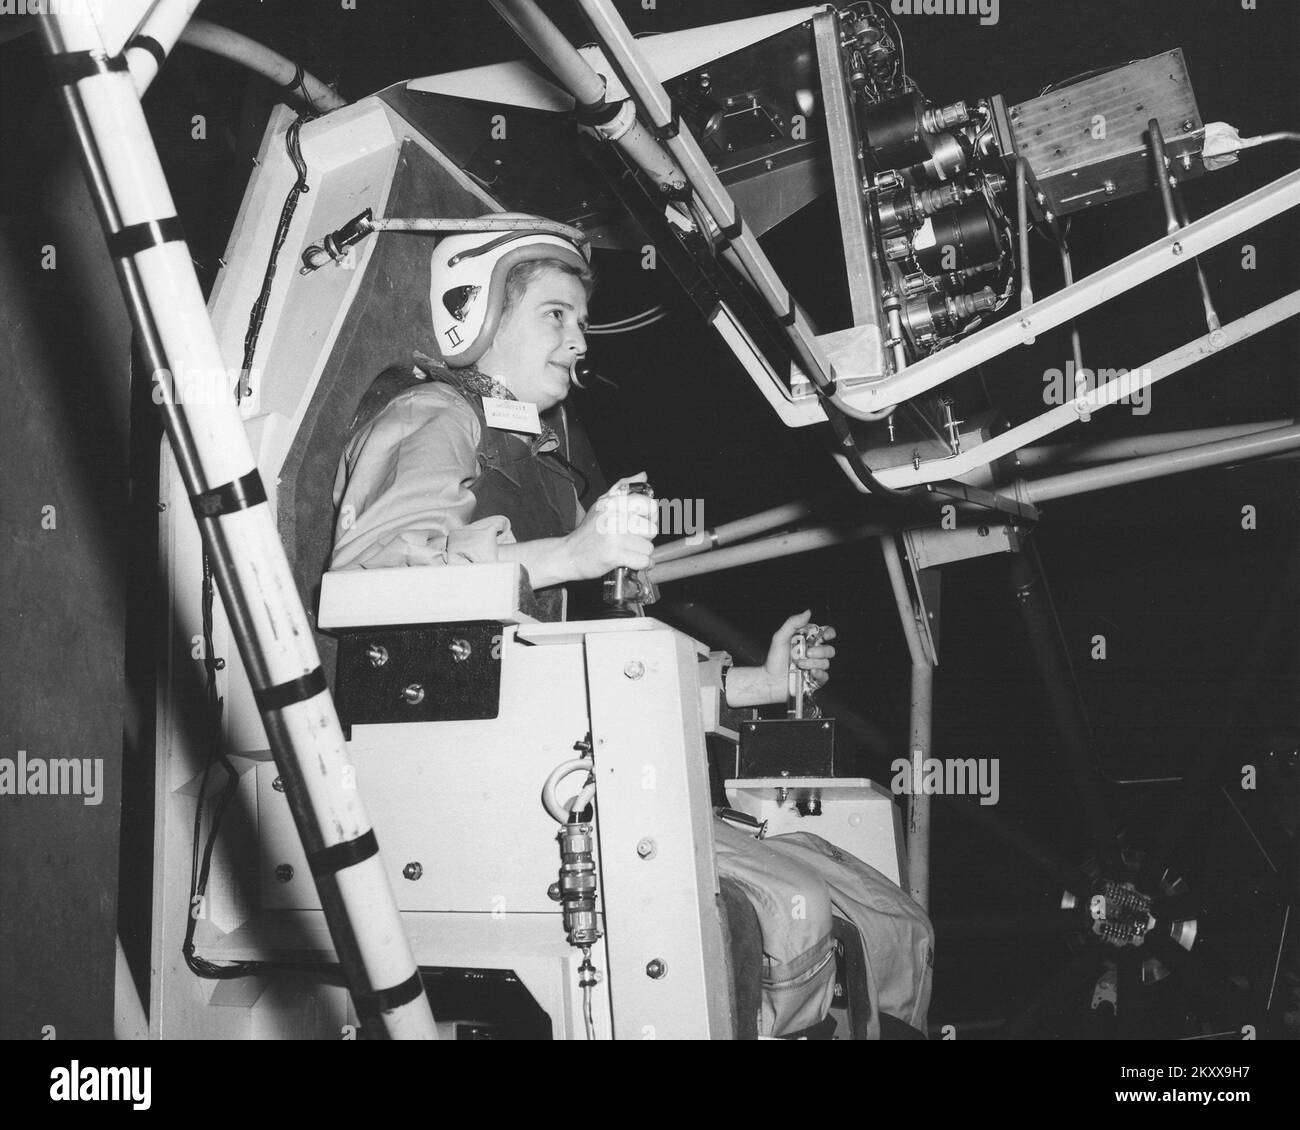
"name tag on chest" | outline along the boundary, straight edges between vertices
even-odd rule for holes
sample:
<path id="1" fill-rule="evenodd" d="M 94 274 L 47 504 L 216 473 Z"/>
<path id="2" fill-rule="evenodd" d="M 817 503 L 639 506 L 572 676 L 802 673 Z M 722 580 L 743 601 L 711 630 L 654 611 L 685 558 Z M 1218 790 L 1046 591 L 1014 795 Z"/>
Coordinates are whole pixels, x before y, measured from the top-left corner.
<path id="1" fill-rule="evenodd" d="M 491 427 L 510 431 L 540 434 L 542 430 L 537 405 L 515 400 L 508 400 L 484 395 L 482 399 L 485 421 Z"/>

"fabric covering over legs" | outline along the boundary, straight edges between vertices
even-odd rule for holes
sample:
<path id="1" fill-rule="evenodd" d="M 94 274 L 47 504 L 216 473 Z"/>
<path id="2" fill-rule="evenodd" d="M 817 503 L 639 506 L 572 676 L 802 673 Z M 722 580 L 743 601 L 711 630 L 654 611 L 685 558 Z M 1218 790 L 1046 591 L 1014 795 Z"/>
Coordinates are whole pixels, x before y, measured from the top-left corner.
<path id="1" fill-rule="evenodd" d="M 719 875 L 739 885 L 757 912 L 763 939 L 763 997 L 759 1020 L 759 1035 L 776 1036 L 812 1028 L 826 1016 L 833 998 L 835 970 L 832 913 L 856 926 L 864 943 L 871 1010 L 866 1037 L 879 1039 L 882 1012 L 924 1032 L 932 983 L 933 929 L 921 908 L 884 875 L 819 837 L 808 833 L 795 833 L 761 840 L 718 819 L 714 825 Z"/>

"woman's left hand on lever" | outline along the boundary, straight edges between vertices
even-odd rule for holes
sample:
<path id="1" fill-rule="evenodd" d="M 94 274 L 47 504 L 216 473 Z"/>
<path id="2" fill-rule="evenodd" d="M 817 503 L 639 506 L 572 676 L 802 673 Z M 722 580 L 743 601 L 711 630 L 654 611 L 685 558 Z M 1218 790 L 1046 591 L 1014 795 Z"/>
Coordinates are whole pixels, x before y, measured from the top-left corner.
<path id="1" fill-rule="evenodd" d="M 811 621 L 811 610 L 806 610 L 785 621 L 772 636 L 769 651 L 763 667 L 733 667 L 727 678 L 727 703 L 735 708 L 782 703 L 788 701 L 792 643 L 794 638 Z M 835 628 L 827 626 L 822 629 L 822 641 L 806 648 L 804 656 L 795 660 L 795 667 L 808 672 L 815 689 L 823 688 L 830 679 L 830 663 L 837 651 L 830 641 L 837 637 Z"/>

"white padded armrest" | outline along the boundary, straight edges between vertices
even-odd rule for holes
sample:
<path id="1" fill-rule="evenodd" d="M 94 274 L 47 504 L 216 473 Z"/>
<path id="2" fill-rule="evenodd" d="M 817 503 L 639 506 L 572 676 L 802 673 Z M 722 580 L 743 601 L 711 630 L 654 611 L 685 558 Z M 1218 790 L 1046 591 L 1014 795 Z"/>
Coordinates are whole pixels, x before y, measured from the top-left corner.
<path id="1" fill-rule="evenodd" d="M 325 630 L 480 620 L 529 624 L 534 619 L 520 611 L 522 568 L 517 562 L 454 566 L 427 566 L 331 571 L 322 576 L 318 626 Z"/>

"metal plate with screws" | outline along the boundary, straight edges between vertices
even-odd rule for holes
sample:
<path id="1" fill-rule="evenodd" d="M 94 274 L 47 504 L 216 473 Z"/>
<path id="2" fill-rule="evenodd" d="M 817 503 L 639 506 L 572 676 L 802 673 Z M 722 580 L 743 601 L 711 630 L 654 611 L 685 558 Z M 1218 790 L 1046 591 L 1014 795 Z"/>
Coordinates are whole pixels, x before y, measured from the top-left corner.
<path id="1" fill-rule="evenodd" d="M 478 621 L 453 624 L 340 632 L 336 694 L 340 718 L 347 725 L 398 722 L 421 722 L 496 718 L 499 711 L 502 625 L 496 622 Z"/>
<path id="2" fill-rule="evenodd" d="M 834 719 L 785 719 L 746 721 L 741 725 L 737 761 L 737 777 L 743 778 L 780 776 L 786 774 L 797 776 L 829 777 L 834 775 L 834 753 L 835 731 Z"/>

